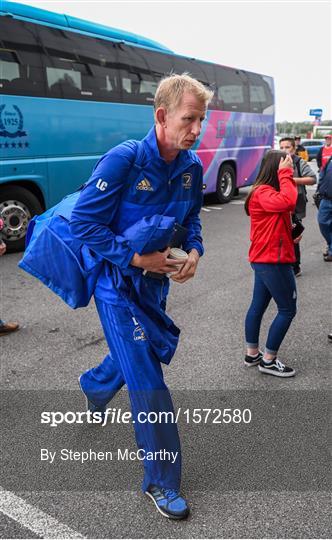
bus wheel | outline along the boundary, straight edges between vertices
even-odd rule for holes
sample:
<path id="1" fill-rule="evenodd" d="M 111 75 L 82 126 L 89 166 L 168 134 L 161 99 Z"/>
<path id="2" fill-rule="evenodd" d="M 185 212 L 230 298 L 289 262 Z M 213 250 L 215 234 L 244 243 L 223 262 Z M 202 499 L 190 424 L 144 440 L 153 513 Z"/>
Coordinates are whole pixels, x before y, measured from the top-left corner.
<path id="1" fill-rule="evenodd" d="M 44 212 L 42 207 L 36 196 L 26 189 L 21 187 L 10 185 L 0 186 L 0 217 L 4 223 L 4 227 L 0 234 L 2 233 L 2 237 L 6 244 L 8 253 L 20 251 L 24 250 L 25 246 L 25 238 L 29 220 L 35 215 Z"/>
<path id="2" fill-rule="evenodd" d="M 230 202 L 234 195 L 235 189 L 236 189 L 235 172 L 234 168 L 229 164 L 225 164 L 221 166 L 218 177 L 217 184 L 216 194 L 218 199 L 220 203 L 226 203 Z"/>

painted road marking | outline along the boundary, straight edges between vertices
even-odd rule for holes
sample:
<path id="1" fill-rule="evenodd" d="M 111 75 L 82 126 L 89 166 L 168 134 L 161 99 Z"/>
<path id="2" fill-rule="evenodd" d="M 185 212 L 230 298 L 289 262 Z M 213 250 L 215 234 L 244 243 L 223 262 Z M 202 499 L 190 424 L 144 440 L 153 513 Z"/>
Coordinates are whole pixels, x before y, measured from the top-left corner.
<path id="1" fill-rule="evenodd" d="M 200 209 L 206 212 L 209 212 L 212 211 L 207 208 L 203 207 Z"/>
<path id="2" fill-rule="evenodd" d="M 235 205 L 243 205 L 245 202 L 245 200 L 238 200 L 236 201 L 231 201 L 230 204 Z"/>
<path id="3" fill-rule="evenodd" d="M 214 206 L 209 206 L 205 208 L 208 208 L 206 209 L 217 210 L 222 210 L 222 207 Z"/>
<path id="4" fill-rule="evenodd" d="M 43 511 L 29 504 L 23 499 L 11 492 L 4 490 L 0 487 L 0 511 L 23 527 L 29 530 L 43 538 L 64 538 L 81 539 L 86 538 L 69 527 Z"/>

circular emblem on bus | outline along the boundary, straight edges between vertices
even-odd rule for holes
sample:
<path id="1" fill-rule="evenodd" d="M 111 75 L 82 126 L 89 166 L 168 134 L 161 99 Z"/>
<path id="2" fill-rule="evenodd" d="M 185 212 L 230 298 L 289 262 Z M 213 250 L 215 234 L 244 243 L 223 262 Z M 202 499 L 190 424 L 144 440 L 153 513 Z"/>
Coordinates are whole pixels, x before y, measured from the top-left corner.
<path id="1" fill-rule="evenodd" d="M 14 105 L 8 105 L 4 104 L 0 106 L 0 136 L 5 137 L 13 138 L 26 136 L 27 134 L 23 129 L 23 115 L 21 111 L 18 106 Z"/>

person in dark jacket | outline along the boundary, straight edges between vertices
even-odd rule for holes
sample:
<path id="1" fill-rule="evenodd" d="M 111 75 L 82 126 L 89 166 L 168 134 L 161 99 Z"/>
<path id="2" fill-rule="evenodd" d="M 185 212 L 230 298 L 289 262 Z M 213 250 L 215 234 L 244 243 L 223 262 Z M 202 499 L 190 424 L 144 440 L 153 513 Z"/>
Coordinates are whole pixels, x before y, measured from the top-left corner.
<path id="1" fill-rule="evenodd" d="M 320 230 L 327 243 L 327 251 L 324 255 L 324 260 L 327 262 L 332 262 L 332 155 L 326 165 L 320 173 L 318 186 L 317 190 L 321 198 L 317 217 Z"/>
<path id="2" fill-rule="evenodd" d="M 293 239 L 291 215 L 294 211 L 297 198 L 297 189 L 293 176 L 293 165 L 291 156 L 279 151 L 271 150 L 264 157 L 256 180 L 246 200 L 245 208 L 251 222 L 249 260 L 255 275 L 255 280 L 252 301 L 245 319 L 245 331 L 247 347 L 245 362 L 247 366 L 257 366 L 261 373 L 282 377 L 289 377 L 294 376 L 295 370 L 284 365 L 277 357 L 279 348 L 296 313 L 296 304 L 297 298 L 296 285 L 292 265 L 295 261 L 294 242 L 298 242 L 300 238 Z M 264 355 L 259 351 L 259 335 L 262 318 L 272 298 L 277 304 L 278 312 L 269 329 Z"/>
<path id="3" fill-rule="evenodd" d="M 301 138 L 300 136 L 296 136 L 294 137 L 295 145 L 295 152 L 297 156 L 301 157 L 304 161 L 308 162 L 309 161 L 309 157 L 308 152 L 305 147 L 301 144 Z"/>
<path id="4" fill-rule="evenodd" d="M 166 299 L 169 288 L 168 272 L 174 282 L 183 283 L 194 276 L 203 249 L 199 213 L 202 205 L 203 171 L 200 159 L 190 149 L 198 138 L 213 93 L 202 84 L 187 75 L 173 75 L 159 82 L 155 97 L 155 124 L 141 143 L 127 141 L 112 149 L 100 159 L 73 210 L 70 223 L 72 234 L 106 261 L 98 280 L 95 291 L 96 305 L 110 351 L 102 363 L 80 375 L 80 386 L 88 401 L 90 410 L 105 416 L 107 405 L 124 384 L 128 387 L 137 444 L 144 466 L 143 492 L 153 501 L 157 509 L 162 515 L 172 519 L 185 519 L 189 513 L 187 502 L 180 494 L 181 466 L 181 451 L 176 421 L 139 422 L 142 412 L 148 417 L 149 412 L 174 413 L 170 393 L 164 380 L 161 362 L 169 362 L 177 344 L 179 330 L 166 314 Z M 124 231 L 144 218 L 159 214 L 175 218 L 178 224 L 189 231 L 181 247 L 189 254 L 186 261 L 179 269 L 179 262 L 169 257 L 169 249 L 142 254 L 134 250 L 124 235 Z M 146 159 L 135 178 L 128 181 L 128 176 L 135 159 L 137 146 L 142 146 Z M 152 278 L 150 273 L 158 274 L 160 279 Z M 161 452 L 168 455 L 164 459 Z"/>
<path id="5" fill-rule="evenodd" d="M 294 173 L 294 181 L 296 182 L 298 191 L 298 196 L 295 211 L 292 217 L 294 223 L 298 222 L 302 222 L 302 220 L 306 215 L 306 205 L 307 201 L 306 188 L 307 185 L 314 185 L 316 182 L 316 175 L 310 166 L 306 161 L 296 154 L 296 147 L 295 140 L 290 137 L 286 137 L 279 140 L 280 150 L 287 152 L 292 156 Z M 301 267 L 301 258 L 300 243 L 295 244 L 295 252 L 296 260 L 293 266 L 295 276 L 298 277 L 302 274 Z"/>
<path id="6" fill-rule="evenodd" d="M 316 159 L 319 170 L 322 171 L 327 163 L 329 159 L 332 155 L 332 135 L 329 134 L 325 136 L 325 145 L 320 148 L 317 154 Z"/>

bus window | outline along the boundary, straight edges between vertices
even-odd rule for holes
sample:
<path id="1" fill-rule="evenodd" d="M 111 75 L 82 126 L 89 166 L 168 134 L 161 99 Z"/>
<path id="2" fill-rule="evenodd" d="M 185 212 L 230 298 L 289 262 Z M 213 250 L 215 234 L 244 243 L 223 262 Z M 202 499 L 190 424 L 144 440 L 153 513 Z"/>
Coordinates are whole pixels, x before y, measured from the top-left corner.
<path id="1" fill-rule="evenodd" d="M 157 80 L 149 75 L 141 72 L 136 72 L 132 71 L 130 72 L 123 72 L 122 80 L 123 94 L 123 101 L 130 103 L 138 103 L 153 104 L 154 99 L 154 95 L 158 84 Z"/>
<path id="2" fill-rule="evenodd" d="M 211 86 L 215 81 L 214 71 L 213 67 L 206 63 L 198 60 L 181 57 L 173 57 L 173 71 L 178 74 L 181 74 L 185 72 L 189 73 L 189 75 L 195 78 L 207 86 Z"/>
<path id="3" fill-rule="evenodd" d="M 172 59 L 172 71 L 178 74 L 187 73 L 198 80 L 206 86 L 211 90 L 215 92 L 216 83 L 215 82 L 215 73 L 214 66 L 205 62 L 199 60 L 186 58 L 182 57 L 178 57 L 174 56 Z M 214 98 L 209 104 L 209 109 L 217 109 L 214 93 Z"/>
<path id="4" fill-rule="evenodd" d="M 119 76 L 118 59 L 118 44 L 108 41 L 84 36 L 76 35 L 71 38 L 73 42 L 77 56 L 84 65 L 88 68 L 86 73 L 82 73 L 81 80 L 81 99 L 112 102 L 122 102 Z"/>
<path id="5" fill-rule="evenodd" d="M 4 49 L 0 49 L 0 89 L 3 89 L 3 92 L 5 92 L 10 82 L 14 79 L 19 78 L 20 74 L 19 66 L 19 62 L 15 51 L 12 51 Z"/>
<path id="6" fill-rule="evenodd" d="M 234 69 L 221 66 L 216 66 L 217 87 L 216 92 L 216 97 L 219 102 L 222 103 L 222 108 L 227 111 L 245 112 L 249 111 L 249 106 L 247 92 L 247 84 L 246 77 L 243 72 Z"/>
<path id="7" fill-rule="evenodd" d="M 69 69 L 60 68 L 54 67 L 46 67 L 47 83 L 50 94 L 62 94 L 63 92 L 63 97 L 66 97 L 67 89 L 69 94 L 76 91 L 81 89 L 81 76 L 80 72 Z"/>
<path id="8" fill-rule="evenodd" d="M 122 83 L 123 95 L 123 101 L 126 103 L 131 103 L 153 105 L 155 92 L 160 79 L 167 73 L 171 72 L 171 63 L 167 54 L 157 53 L 153 51 L 143 50 L 139 48 L 135 48 L 121 44 L 119 47 L 119 59 L 120 75 Z"/>
<path id="9" fill-rule="evenodd" d="M 250 108 L 251 112 L 262 114 L 266 114 L 270 115 L 274 113 L 274 103 L 272 82 L 271 78 L 252 73 L 248 73 L 249 84 L 249 88 Z"/>
<path id="10" fill-rule="evenodd" d="M 32 24 L 21 21 L 7 19 L 4 17 L 0 17 L 0 32 L 2 43 L 2 47 L 0 51 L 0 93 L 34 96 L 41 96 L 45 95 L 45 87 L 41 59 L 42 55 L 42 51 L 37 42 Z M 15 41 L 12 40 L 15 35 Z"/>
<path id="11" fill-rule="evenodd" d="M 40 36 L 47 54 L 47 62 L 46 69 L 49 97 L 85 100 L 120 102 L 122 98 L 119 88 L 119 79 L 117 65 L 117 45 L 112 42 L 52 28 L 45 28 L 41 29 Z"/>

